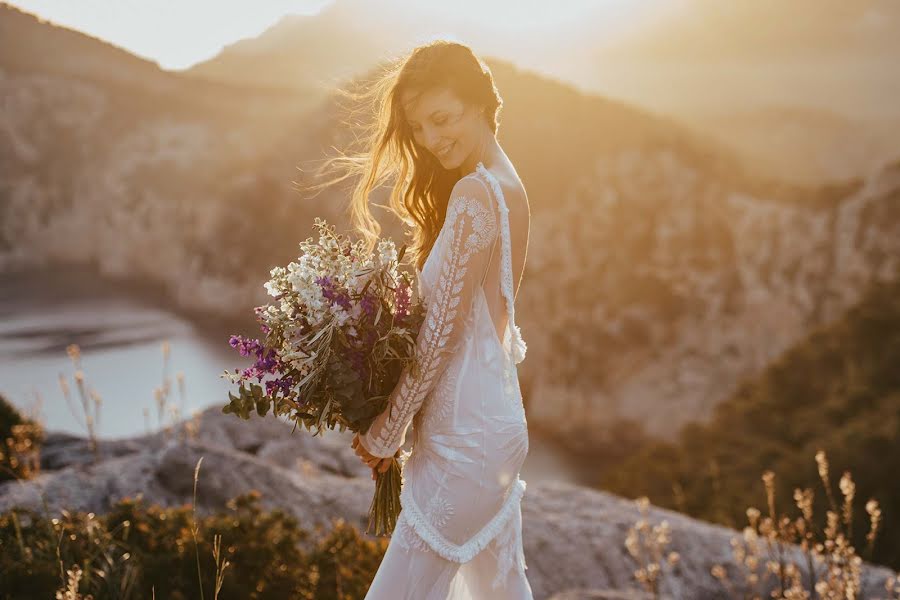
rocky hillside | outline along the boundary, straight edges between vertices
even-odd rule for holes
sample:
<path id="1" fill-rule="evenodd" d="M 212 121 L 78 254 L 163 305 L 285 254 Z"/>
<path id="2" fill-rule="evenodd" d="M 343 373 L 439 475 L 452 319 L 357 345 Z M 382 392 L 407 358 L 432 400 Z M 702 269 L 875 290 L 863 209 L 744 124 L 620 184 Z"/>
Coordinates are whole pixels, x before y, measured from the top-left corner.
<path id="1" fill-rule="evenodd" d="M 101 442 L 101 462 L 90 464 L 86 439 L 50 432 L 42 454 L 42 474 L 32 481 L 0 483 L 0 512 L 19 505 L 40 511 L 44 499 L 50 512 L 57 515 L 61 509 L 91 511 L 101 515 L 120 498 L 141 495 L 146 502 L 176 507 L 192 501 L 194 468 L 201 457 L 196 506 L 200 514 L 223 509 L 230 498 L 253 489 L 260 491 L 265 508 L 281 508 L 296 516 L 304 527 L 329 526 L 332 517 L 342 517 L 364 530 L 373 487 L 368 470 L 352 452 L 349 433 L 330 432 L 317 439 L 273 418 L 255 419 L 245 423 L 212 407 L 200 415 L 198 433 L 191 439 L 166 438 L 161 434 Z M 635 503 L 615 495 L 550 481 L 529 483 L 523 502 L 523 529 L 528 576 L 536 598 L 640 598 L 625 591 L 639 589 L 632 576 L 635 566 L 624 545 L 627 530 L 641 517 Z M 663 583 L 665 598 L 729 598 L 708 571 L 717 562 L 737 574 L 729 542 L 739 532 L 697 521 L 672 511 L 651 507 L 647 519 L 655 525 L 667 520 L 673 540 L 667 549 L 679 552 L 681 559 Z M 862 572 L 866 594 L 879 590 L 890 571 L 867 565 Z M 601 594 L 599 590 L 620 590 L 618 594 Z"/>
<path id="2" fill-rule="evenodd" d="M 621 450 L 619 457 L 600 446 L 585 453 L 585 460 L 602 461 L 587 484 L 626 496 L 646 495 L 654 502 L 704 520 L 730 525 L 745 521 L 744 500 L 763 496 L 760 474 L 767 469 L 777 474 L 780 507 L 793 504 L 788 491 L 812 486 L 818 498 L 817 514 L 824 514 L 827 496 L 813 471 L 815 453 L 826 452 L 833 473 L 851 473 L 858 499 L 876 499 L 885 516 L 880 525 L 881 532 L 867 557 L 878 563 L 900 567 L 900 488 L 883 475 L 900 469 L 900 280 L 874 287 L 863 300 L 835 322 L 815 330 L 773 362 L 757 378 L 745 381 L 732 397 L 718 404 L 710 423 L 687 425 L 675 443 L 654 442 Z M 861 500 L 853 506 L 854 527 L 850 536 L 856 548 L 867 547 L 868 524 L 869 517 Z"/>
<path id="3" fill-rule="evenodd" d="M 107 275 L 155 281 L 163 285 L 176 302 L 202 312 L 223 313 L 253 304 L 251 286 L 229 286 L 222 276 L 233 272 L 249 253 L 262 257 L 255 270 L 265 267 L 272 249 L 261 230 L 282 241 L 282 251 L 296 242 L 298 228 L 291 224 L 291 172 L 281 168 L 274 177 L 266 155 L 287 124 L 297 122 L 321 97 L 310 92 L 241 86 L 176 75 L 94 38 L 41 21 L 10 6 L 0 4 L 0 96 L 3 100 L 0 166 L 5 184 L 0 194 L 0 270 L 31 268 L 49 264 L 88 263 Z M 316 121 L 311 119 L 297 145 L 316 147 Z M 235 235 L 242 238 L 241 248 L 233 251 L 219 245 Z M 244 215 L 256 214 L 253 232 L 245 230 Z M 176 283 L 191 280 L 190 290 Z"/>
<path id="4" fill-rule="evenodd" d="M 895 279 L 900 267 L 900 164 L 850 188 L 819 196 L 754 194 L 707 170 L 673 148 L 623 149 L 595 159 L 594 165 L 575 178 L 568 192 L 556 197 L 555 209 L 538 215 L 522 311 L 531 320 L 522 322 L 533 346 L 530 414 L 539 423 L 581 423 L 587 432 L 621 416 L 637 419 L 655 434 L 663 435 L 689 420 L 705 419 L 716 404 L 816 326 L 831 321 L 856 302 L 873 282 Z"/>
<path id="5" fill-rule="evenodd" d="M 895 277 L 900 249 L 900 166 L 888 167 L 863 180 L 827 187 L 785 186 L 750 177 L 726 150 L 669 120 L 488 58 L 505 103 L 499 137 L 526 184 L 534 216 L 528 268 L 520 302 L 520 323 L 531 351 L 520 372 L 533 425 L 576 439 L 624 417 L 637 419 L 653 434 L 671 438 L 686 423 L 707 418 L 715 405 L 813 327 L 830 320 L 854 303 L 872 282 Z M 299 195 L 293 184 L 308 181 L 296 170 L 352 136 L 335 101 L 289 89 L 251 86 L 165 72 L 100 41 L 44 23 L 3 5 L 0 65 L 2 187 L 0 191 L 0 271 L 73 263 L 94 265 L 100 273 L 155 284 L 176 306 L 199 315 L 249 319 L 252 307 L 267 300 L 262 284 L 271 267 L 294 257 L 297 242 L 309 235 L 314 214 L 343 223 L 346 190 L 336 189 L 311 198 Z M 47 53 L 24 52 L 38 43 Z"/>

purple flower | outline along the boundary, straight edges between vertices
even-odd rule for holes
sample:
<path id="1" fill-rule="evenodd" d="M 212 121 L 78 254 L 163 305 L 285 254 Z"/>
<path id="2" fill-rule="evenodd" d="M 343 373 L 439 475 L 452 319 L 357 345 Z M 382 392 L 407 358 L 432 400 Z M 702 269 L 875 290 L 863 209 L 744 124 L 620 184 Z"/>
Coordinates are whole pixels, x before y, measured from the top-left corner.
<path id="1" fill-rule="evenodd" d="M 363 314 L 366 318 L 367 321 L 372 321 L 377 311 L 377 303 L 374 297 L 369 292 L 366 295 L 362 297 L 359 303 Z"/>
<path id="2" fill-rule="evenodd" d="M 344 290 L 338 291 L 336 288 L 331 278 L 326 276 L 316 278 L 316 282 L 321 287 L 323 295 L 332 305 L 337 304 L 346 310 L 350 311 L 351 305 L 349 295 Z"/>
<path id="3" fill-rule="evenodd" d="M 395 296 L 396 308 L 396 315 L 400 320 L 408 315 L 411 302 L 411 290 L 409 285 L 404 282 L 399 284 L 396 290 Z"/>
<path id="4" fill-rule="evenodd" d="M 229 344 L 238 350 L 242 356 L 255 356 L 255 363 L 241 373 L 242 378 L 247 379 L 255 377 L 261 382 L 262 378 L 265 374 L 277 374 L 285 366 L 281 363 L 275 350 L 266 348 L 258 339 L 250 339 L 237 335 L 232 335 L 229 339 Z"/>
<path id="5" fill-rule="evenodd" d="M 267 395 L 274 395 L 275 392 L 281 392 L 282 395 L 289 393 L 295 382 L 289 375 L 284 377 L 270 380 L 265 383 L 265 387 Z"/>
<path id="6" fill-rule="evenodd" d="M 253 352 L 258 354 L 262 346 L 258 339 L 251 339 L 236 335 L 232 335 L 229 339 L 229 344 L 234 348 L 238 350 L 242 356 L 249 356 Z"/>

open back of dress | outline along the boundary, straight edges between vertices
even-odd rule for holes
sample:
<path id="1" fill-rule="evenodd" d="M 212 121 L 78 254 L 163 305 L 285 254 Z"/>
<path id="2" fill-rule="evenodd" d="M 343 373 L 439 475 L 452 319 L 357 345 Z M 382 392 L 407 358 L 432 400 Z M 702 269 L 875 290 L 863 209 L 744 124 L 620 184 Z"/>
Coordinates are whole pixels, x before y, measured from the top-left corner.
<path id="1" fill-rule="evenodd" d="M 475 171 L 462 179 L 474 179 L 484 191 L 476 196 L 451 196 L 446 220 L 419 277 L 420 293 L 429 308 L 423 334 L 432 348 L 441 346 L 446 337 L 453 345 L 427 386 L 428 391 L 412 418 L 413 449 L 401 457 L 403 468 L 402 509 L 390 544 L 405 550 L 404 564 L 389 564 L 390 548 L 366 598 L 478 598 L 487 593 L 494 597 L 531 598 L 522 543 L 521 499 L 527 484 L 518 475 L 528 451 L 528 430 L 516 368 L 527 350 L 515 322 L 513 276 L 508 211 L 499 182 L 480 162 Z M 401 444 L 406 426 L 399 417 L 393 425 L 378 422 L 364 439 L 366 447 L 391 452 L 398 440 L 382 434 L 401 428 Z M 488 297 L 504 305 L 493 309 L 507 322 L 501 339 L 491 318 Z M 499 282 L 499 290 L 484 290 L 485 281 Z"/>

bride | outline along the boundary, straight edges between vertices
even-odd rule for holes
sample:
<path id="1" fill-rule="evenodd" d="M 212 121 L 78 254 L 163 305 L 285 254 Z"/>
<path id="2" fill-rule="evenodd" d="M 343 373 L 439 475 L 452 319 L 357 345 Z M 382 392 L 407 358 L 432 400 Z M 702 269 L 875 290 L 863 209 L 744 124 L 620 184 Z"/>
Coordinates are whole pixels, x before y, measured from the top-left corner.
<path id="1" fill-rule="evenodd" d="M 378 600 L 532 598 L 522 542 L 521 500 L 526 486 L 518 474 L 528 451 L 528 430 L 515 365 L 524 358 L 526 346 L 515 323 L 514 299 L 524 268 L 530 220 L 526 191 L 496 137 L 501 100 L 489 69 L 464 44 L 440 40 L 416 48 L 378 81 L 378 110 L 360 169 L 366 171 L 353 193 L 351 212 L 358 229 L 371 241 L 381 229 L 369 210 L 368 193 L 388 175 L 397 176 L 388 207 L 413 228 L 414 251 L 421 295 L 428 310 L 417 339 L 415 372 L 407 368 L 390 397 L 388 406 L 364 435 L 354 436 L 353 448 L 374 471 L 386 469 L 392 456 L 399 456 L 403 466 L 402 509 L 385 555 L 365 598 Z M 411 424 L 413 432 L 411 452 L 399 453 Z"/>

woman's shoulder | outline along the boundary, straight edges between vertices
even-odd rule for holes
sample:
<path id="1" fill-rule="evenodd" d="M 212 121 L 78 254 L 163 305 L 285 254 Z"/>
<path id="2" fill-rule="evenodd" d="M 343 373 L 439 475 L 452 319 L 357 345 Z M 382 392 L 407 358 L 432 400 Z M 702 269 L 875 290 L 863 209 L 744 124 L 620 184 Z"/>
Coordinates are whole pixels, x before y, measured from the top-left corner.
<path id="1" fill-rule="evenodd" d="M 451 192 L 451 201 L 457 197 L 467 197 L 474 198 L 481 201 L 486 204 L 490 201 L 490 197 L 487 183 L 481 175 L 476 170 L 461 177 L 454 185 Z"/>
<path id="2" fill-rule="evenodd" d="M 501 191 L 507 204 L 510 208 L 516 204 L 527 203 L 527 194 L 523 183 L 511 163 L 507 165 L 501 164 L 490 170 L 487 170 L 490 176 L 495 180 Z"/>
<path id="3" fill-rule="evenodd" d="M 528 227 L 530 213 L 527 194 L 518 174 L 512 168 L 498 168 L 491 171 L 485 167 L 479 167 L 474 171 L 460 178 L 456 183 L 452 191 L 448 212 L 458 213 L 463 210 L 476 211 L 488 210 L 492 213 L 499 214 L 500 195 L 507 207 L 510 220 L 514 227 Z"/>
<path id="4" fill-rule="evenodd" d="M 447 211 L 448 216 L 458 216 L 465 213 L 473 217 L 477 214 L 482 216 L 485 212 L 490 213 L 495 212 L 494 201 L 488 185 L 478 174 L 472 173 L 462 177 L 455 183 L 451 193 Z"/>

